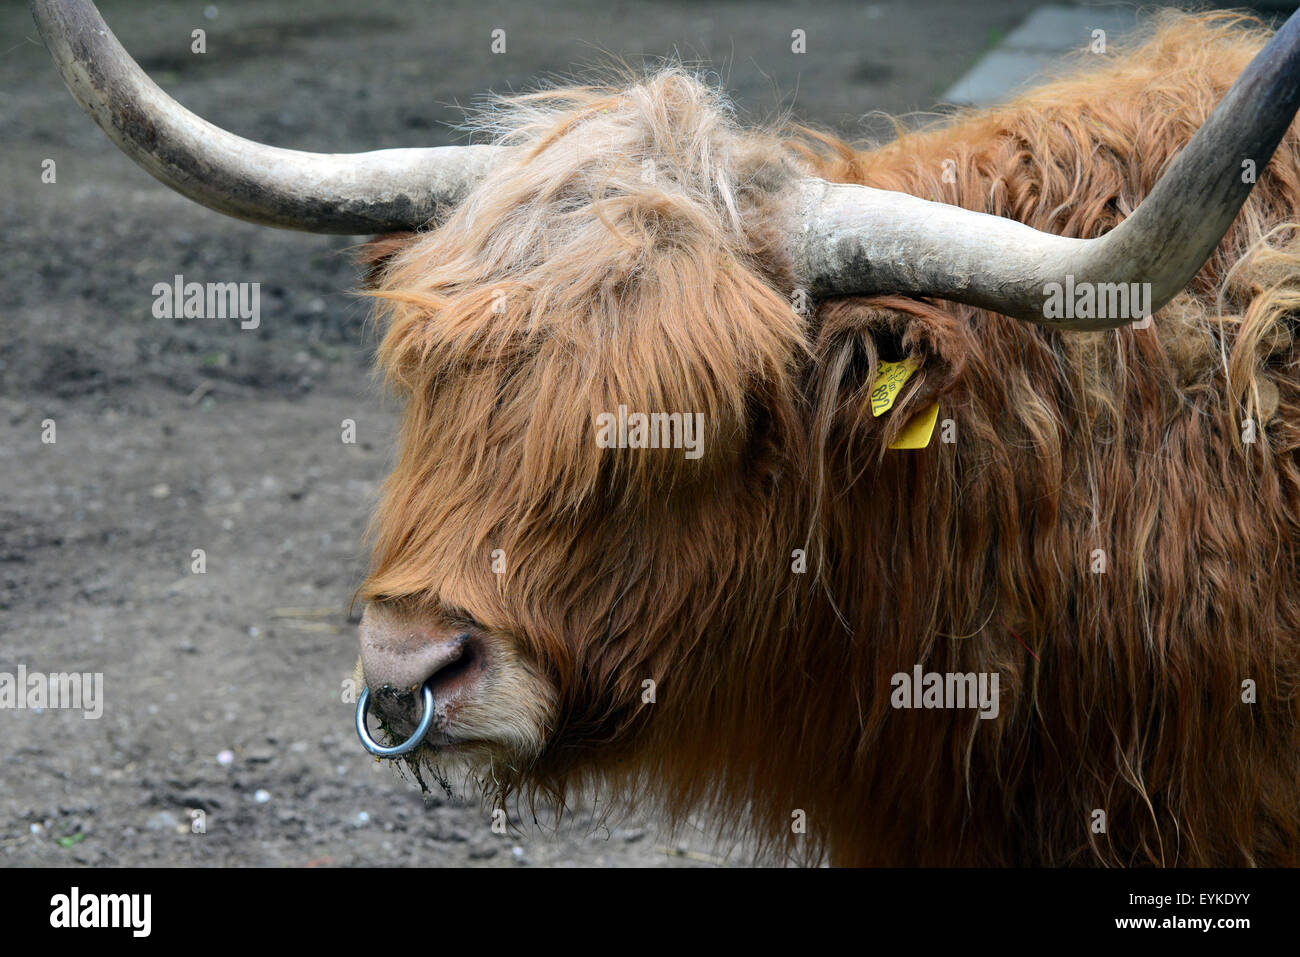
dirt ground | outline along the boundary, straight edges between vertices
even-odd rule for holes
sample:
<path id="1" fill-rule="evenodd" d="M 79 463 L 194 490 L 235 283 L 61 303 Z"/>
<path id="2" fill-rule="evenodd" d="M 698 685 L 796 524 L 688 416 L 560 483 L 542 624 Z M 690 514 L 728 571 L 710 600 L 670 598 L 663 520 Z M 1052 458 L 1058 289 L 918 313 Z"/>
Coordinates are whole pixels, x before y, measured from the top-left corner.
<path id="1" fill-rule="evenodd" d="M 745 865 L 745 850 L 712 846 L 706 821 L 687 834 L 664 835 L 647 812 L 606 815 L 597 799 L 556 829 L 525 823 L 513 834 L 496 835 L 477 799 L 431 795 L 361 751 L 342 692 L 357 654 L 350 600 L 366 569 L 363 530 L 391 454 L 396 416 L 367 371 L 373 343 L 349 250 L 359 239 L 299 235 L 243 225 L 190 205 L 122 157 L 69 97 L 38 40 L 24 1 L 0 4 L 0 195 L 4 195 L 0 300 L 0 670 L 104 672 L 106 702 L 100 720 L 61 710 L 0 712 L 0 863 L 8 865 Z M 515 91 L 613 55 L 638 65 L 644 56 L 681 55 L 717 72 L 745 115 L 762 118 L 784 109 L 850 136 L 886 134 L 889 124 L 871 112 L 923 110 L 1036 5 L 1036 1 L 667 2 L 449 3 L 252 0 L 174 3 L 105 1 L 100 8 L 120 39 L 163 88 L 210 121 L 262 142 L 323 152 L 452 143 L 460 106 L 486 91 Z M 152 286 L 179 273 L 188 280 L 261 283 L 261 328 L 245 332 L 235 320 L 154 319 Z M 206 29 L 207 53 L 191 53 L 191 30 Z M 793 29 L 806 30 L 807 54 L 790 53 Z M 506 53 L 490 53 L 492 30 L 506 30 Z M 342 420 L 356 421 L 357 444 L 340 441 Z M 205 550 L 206 573 L 191 573 L 192 550 Z M 204 812 L 206 833 L 191 833 L 191 811 Z M 56 182 L 42 183 L 43 160 L 55 160 Z M 42 443 L 43 421 L 54 420 L 57 442 Z"/>

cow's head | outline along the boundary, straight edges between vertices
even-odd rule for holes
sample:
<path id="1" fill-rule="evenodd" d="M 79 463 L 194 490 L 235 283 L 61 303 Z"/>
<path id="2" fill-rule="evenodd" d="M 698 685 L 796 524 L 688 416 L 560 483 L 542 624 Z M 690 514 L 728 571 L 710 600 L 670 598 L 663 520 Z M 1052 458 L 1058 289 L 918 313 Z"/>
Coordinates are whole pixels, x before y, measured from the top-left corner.
<path id="1" fill-rule="evenodd" d="M 185 111 L 142 75 L 87 1 L 41 0 L 32 4 L 44 37 L 73 94 L 118 144 L 160 180 L 213 209 L 267 225 L 349 234 L 425 230 L 379 247 L 374 290 L 388 323 L 380 357 L 390 382 L 407 400 L 399 460 L 374 523 L 374 565 L 364 588 L 361 662 L 373 705 L 401 739 L 432 709 L 429 730 L 411 746 L 472 759 L 492 783 L 551 782 L 577 770 L 651 764 L 685 735 L 725 735 L 727 715 L 766 708 L 783 690 L 782 642 L 804 640 L 791 623 L 809 621 L 787 571 L 792 549 L 806 541 L 817 510 L 816 415 L 808 384 L 822 376 L 813 348 L 812 300 L 866 294 L 949 299 L 1043 324 L 1047 286 L 1063 282 L 1150 283 L 1155 312 L 1187 283 L 1222 238 L 1252 186 L 1239 174 L 1243 157 L 1264 166 L 1300 104 L 1300 18 L 1291 18 L 1259 55 L 1137 211 L 1103 238 L 1077 241 L 915 197 L 819 180 L 776 138 L 737 129 L 719 96 L 675 69 L 615 90 L 567 90 L 515 99 L 489 114 L 493 145 L 325 156 L 275 149 L 233 137 Z M 633 432 L 668 440 L 669 448 L 636 448 Z M 1077 324 L 1103 329 L 1128 320 L 1099 318 Z M 743 688 L 726 679 L 741 668 L 754 680 Z M 780 635 L 756 646 L 759 630 Z"/>
<path id="2" fill-rule="evenodd" d="M 407 402 L 400 455 L 374 524 L 375 552 L 361 634 L 363 668 L 376 708 L 393 719 L 393 732 L 410 733 L 428 687 L 437 713 L 429 740 L 446 749 L 490 751 L 497 782 L 519 768 L 536 777 L 573 766 L 598 750 L 603 759 L 627 754 L 650 713 L 705 675 L 729 673 L 712 646 L 744 640 L 756 608 L 771 607 L 773 584 L 762 580 L 771 544 L 802 540 L 778 505 L 801 481 L 798 378 L 806 363 L 806 319 L 792 307 L 789 267 L 761 227 L 794 177 L 778 144 L 734 129 L 718 96 L 684 73 L 670 70 L 622 89 L 567 91 L 505 103 L 494 116 L 510 151 L 443 224 L 404 243 L 381 268 L 375 290 L 388 321 L 380 362 Z"/>

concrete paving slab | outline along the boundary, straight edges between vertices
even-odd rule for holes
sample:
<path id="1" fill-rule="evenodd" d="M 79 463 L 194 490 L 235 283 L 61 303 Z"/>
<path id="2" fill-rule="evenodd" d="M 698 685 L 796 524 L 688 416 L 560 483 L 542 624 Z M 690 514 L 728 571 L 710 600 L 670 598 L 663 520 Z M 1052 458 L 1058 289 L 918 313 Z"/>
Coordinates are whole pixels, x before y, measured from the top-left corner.
<path id="1" fill-rule="evenodd" d="M 988 105 L 1005 101 L 1014 93 L 1033 85 L 1034 80 L 1039 79 L 1052 62 L 1059 59 L 1059 55 L 1000 48 L 992 51 L 942 95 L 941 102 L 962 105 Z"/>
<path id="2" fill-rule="evenodd" d="M 1071 7 L 1047 5 L 1035 10 L 999 44 L 942 94 L 940 101 L 958 105 L 989 105 L 1004 101 L 1042 78 L 1048 67 L 1070 52 L 1084 49 L 1094 41 L 1094 30 L 1103 30 L 1108 44 L 1134 30 L 1141 23 L 1137 10 L 1127 7 Z"/>
<path id="3" fill-rule="evenodd" d="M 1048 5 L 1035 9 L 1020 27 L 1007 36 L 1000 48 L 1048 52 L 1055 51 L 1062 52 L 1079 49 L 1091 42 L 1093 30 L 1104 29 L 1108 37 L 1122 35 L 1133 30 L 1139 21 L 1136 9 L 1128 7 L 1074 7 Z"/>

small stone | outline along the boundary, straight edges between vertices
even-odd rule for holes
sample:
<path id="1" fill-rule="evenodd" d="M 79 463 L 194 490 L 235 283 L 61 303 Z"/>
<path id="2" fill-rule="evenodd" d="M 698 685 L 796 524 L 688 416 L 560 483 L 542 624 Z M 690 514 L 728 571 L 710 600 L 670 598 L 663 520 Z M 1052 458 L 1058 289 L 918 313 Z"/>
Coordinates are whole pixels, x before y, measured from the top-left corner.
<path id="1" fill-rule="evenodd" d="M 230 750 L 222 750 L 217 755 L 217 762 L 222 766 L 230 766 L 234 760 L 234 753 Z"/>
<path id="2" fill-rule="evenodd" d="M 271 800 L 271 796 L 269 792 L 263 789 L 258 789 L 254 794 L 254 800 L 258 803 L 266 803 Z"/>
<path id="3" fill-rule="evenodd" d="M 180 822 L 170 811 L 160 811 L 151 816 L 147 821 L 145 826 L 150 830 L 158 831 L 169 830 L 175 830 L 178 826 Z"/>

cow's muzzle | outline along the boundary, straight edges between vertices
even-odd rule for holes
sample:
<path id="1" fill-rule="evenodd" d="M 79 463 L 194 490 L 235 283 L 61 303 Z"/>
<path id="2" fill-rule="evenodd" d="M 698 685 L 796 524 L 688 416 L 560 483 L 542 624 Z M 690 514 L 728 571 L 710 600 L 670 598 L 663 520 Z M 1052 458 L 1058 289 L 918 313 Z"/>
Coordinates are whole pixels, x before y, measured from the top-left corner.
<path id="1" fill-rule="evenodd" d="M 370 753 L 388 758 L 413 751 L 423 743 L 435 749 L 450 749 L 473 733 L 464 726 L 466 711 L 483 702 L 490 684 L 493 655 L 488 637 L 473 628 L 449 625 L 432 617 L 380 603 L 370 603 L 362 617 L 359 632 L 364 690 L 357 701 L 356 726 L 361 741 Z M 384 728 L 400 741 L 387 748 L 376 743 L 367 726 L 367 717 L 372 710 L 384 723 Z"/>

